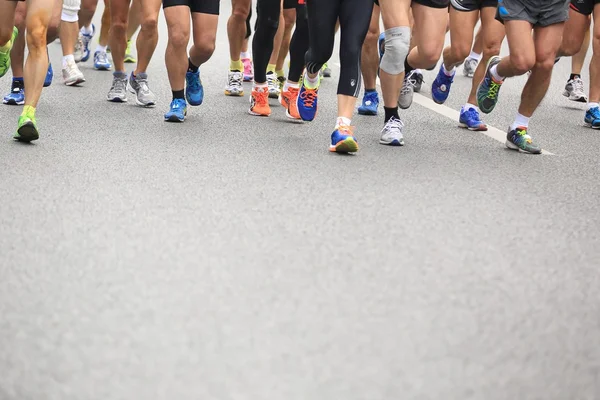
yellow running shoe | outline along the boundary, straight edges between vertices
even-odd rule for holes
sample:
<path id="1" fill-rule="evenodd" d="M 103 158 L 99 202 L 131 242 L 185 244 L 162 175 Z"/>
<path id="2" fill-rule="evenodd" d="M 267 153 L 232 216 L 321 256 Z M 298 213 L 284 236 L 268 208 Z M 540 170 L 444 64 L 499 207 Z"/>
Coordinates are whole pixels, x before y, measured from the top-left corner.
<path id="1" fill-rule="evenodd" d="M 127 47 L 126 48 L 124 62 L 127 63 L 135 63 L 138 61 L 137 60 L 132 53 L 131 49 L 131 45 L 132 43 L 130 39 L 127 43 Z"/>

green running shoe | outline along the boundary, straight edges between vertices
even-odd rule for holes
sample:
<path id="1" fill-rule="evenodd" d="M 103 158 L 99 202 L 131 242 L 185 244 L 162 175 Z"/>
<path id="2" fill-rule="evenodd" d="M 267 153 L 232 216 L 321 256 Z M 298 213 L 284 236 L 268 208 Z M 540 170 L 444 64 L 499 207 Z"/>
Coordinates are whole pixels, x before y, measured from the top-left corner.
<path id="1" fill-rule="evenodd" d="M 127 44 L 124 61 L 126 63 L 136 63 L 137 61 L 136 57 L 133 54 L 131 49 L 132 43 L 130 39 L 127 43 Z"/>
<path id="2" fill-rule="evenodd" d="M 39 135 L 36 123 L 35 115 L 20 115 L 18 122 L 18 126 L 17 133 L 14 135 L 14 139 L 24 142 L 30 142 L 39 139 Z"/>
<path id="3" fill-rule="evenodd" d="M 10 67 L 11 63 L 10 57 L 10 53 L 15 40 L 18 34 L 18 30 L 17 27 L 13 27 L 13 33 L 11 39 L 8 44 L 8 49 L 4 51 L 0 51 L 0 78 L 4 76 L 8 71 Z"/>
<path id="4" fill-rule="evenodd" d="M 510 149 L 532 154 L 541 154 L 542 150 L 540 146 L 532 141 L 532 139 L 527 132 L 527 128 L 523 127 L 518 127 L 512 131 L 510 128 L 507 134 L 506 147 Z"/>
<path id="5" fill-rule="evenodd" d="M 477 101 L 481 112 L 488 114 L 493 110 L 498 101 L 498 95 L 503 81 L 497 82 L 492 76 L 490 72 L 491 67 L 498 64 L 501 60 L 500 56 L 495 56 L 490 58 L 487 65 L 485 74 L 483 79 L 479 85 L 477 91 Z"/>

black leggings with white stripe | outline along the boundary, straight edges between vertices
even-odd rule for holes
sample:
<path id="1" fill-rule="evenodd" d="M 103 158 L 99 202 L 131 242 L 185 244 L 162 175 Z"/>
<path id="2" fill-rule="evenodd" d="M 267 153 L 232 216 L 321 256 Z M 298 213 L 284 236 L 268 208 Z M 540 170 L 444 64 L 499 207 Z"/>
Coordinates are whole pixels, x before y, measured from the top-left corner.
<path id="1" fill-rule="evenodd" d="M 330 58 L 333 51 L 335 36 L 335 26 L 339 17 L 341 38 L 340 45 L 340 59 L 341 69 L 337 93 L 343 95 L 358 97 L 361 80 L 360 59 L 362 46 L 369 28 L 374 0 L 307 0 L 307 7 L 310 45 L 305 57 L 306 67 L 309 73 L 314 74 L 319 72 L 321 68 Z"/>

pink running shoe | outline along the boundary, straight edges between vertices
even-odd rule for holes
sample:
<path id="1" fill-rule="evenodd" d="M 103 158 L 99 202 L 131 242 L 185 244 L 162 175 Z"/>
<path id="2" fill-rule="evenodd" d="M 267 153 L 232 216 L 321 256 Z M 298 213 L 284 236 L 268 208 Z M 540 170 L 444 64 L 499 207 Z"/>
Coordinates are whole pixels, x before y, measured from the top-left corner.
<path id="1" fill-rule="evenodd" d="M 246 82 L 249 82 L 253 80 L 253 67 L 251 59 L 247 58 L 242 58 L 241 60 L 244 66 L 243 80 Z"/>

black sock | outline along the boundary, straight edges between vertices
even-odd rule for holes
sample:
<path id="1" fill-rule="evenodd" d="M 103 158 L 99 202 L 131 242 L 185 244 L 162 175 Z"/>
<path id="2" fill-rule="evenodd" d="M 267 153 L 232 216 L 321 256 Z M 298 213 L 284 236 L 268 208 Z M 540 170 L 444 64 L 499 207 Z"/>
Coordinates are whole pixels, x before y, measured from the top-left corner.
<path id="1" fill-rule="evenodd" d="M 410 72 L 414 70 L 414 68 L 409 65 L 408 62 L 408 55 L 404 62 L 405 72 L 405 76 L 408 76 Z"/>
<path id="2" fill-rule="evenodd" d="M 569 78 L 569 81 L 574 80 L 572 79 L 578 78 L 580 79 L 581 78 L 580 74 L 571 74 Z"/>
<path id="3" fill-rule="evenodd" d="M 188 72 L 196 73 L 198 71 L 199 67 L 192 64 L 191 60 L 192 59 L 188 58 Z"/>
<path id="4" fill-rule="evenodd" d="M 369 93 L 376 92 L 376 89 L 375 88 L 371 89 L 369 89 L 365 88 L 365 93 Z"/>
<path id="5" fill-rule="evenodd" d="M 172 91 L 173 96 L 173 100 L 178 99 L 184 99 L 184 90 L 179 90 L 177 91 Z"/>
<path id="6" fill-rule="evenodd" d="M 398 113 L 398 107 L 385 107 L 384 105 L 385 117 L 385 123 L 386 123 L 393 117 L 397 119 L 400 119 Z"/>

